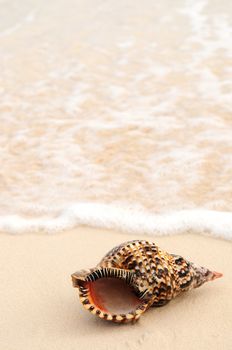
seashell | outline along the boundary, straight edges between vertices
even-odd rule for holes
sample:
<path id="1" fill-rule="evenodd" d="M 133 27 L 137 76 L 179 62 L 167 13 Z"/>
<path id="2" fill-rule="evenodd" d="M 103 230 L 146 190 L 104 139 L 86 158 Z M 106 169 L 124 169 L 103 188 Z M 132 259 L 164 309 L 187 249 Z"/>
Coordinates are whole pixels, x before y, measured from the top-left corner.
<path id="1" fill-rule="evenodd" d="M 208 281 L 211 281 L 222 276 L 222 274 L 197 265 L 188 261 L 181 256 L 167 253 L 161 249 L 154 243 L 142 240 L 134 240 L 122 244 L 114 248 L 109 252 L 105 256 L 95 268 L 75 272 L 72 276 L 73 286 L 79 289 L 79 298 L 85 309 L 105 320 L 121 323 L 136 321 L 149 307 L 153 306 L 157 307 L 165 305 L 173 298 L 182 293 L 198 287 Z"/>

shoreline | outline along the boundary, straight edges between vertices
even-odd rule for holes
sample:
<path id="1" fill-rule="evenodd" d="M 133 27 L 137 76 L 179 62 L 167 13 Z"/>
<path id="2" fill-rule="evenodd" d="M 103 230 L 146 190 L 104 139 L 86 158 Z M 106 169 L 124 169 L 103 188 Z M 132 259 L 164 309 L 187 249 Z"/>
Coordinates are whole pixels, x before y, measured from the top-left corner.
<path id="1" fill-rule="evenodd" d="M 198 234 L 204 234 L 209 236 L 228 240 L 232 240 L 232 212 L 209 210 L 200 208 L 160 213 L 154 213 L 144 209 L 138 209 L 132 206 L 121 206 L 101 203 L 81 202 L 79 203 L 73 203 L 64 209 L 57 212 L 55 216 L 40 216 L 38 212 L 36 217 L 28 217 L 17 215 L 12 215 L 0 216 L 0 233 L 5 232 L 13 234 L 18 234 L 27 233 L 32 231 L 38 233 L 47 232 L 51 234 L 76 229 L 78 230 L 81 225 L 85 225 L 99 229 L 106 229 L 117 230 L 129 234 L 145 234 L 152 237 L 159 236 L 163 236 L 187 233 Z"/>

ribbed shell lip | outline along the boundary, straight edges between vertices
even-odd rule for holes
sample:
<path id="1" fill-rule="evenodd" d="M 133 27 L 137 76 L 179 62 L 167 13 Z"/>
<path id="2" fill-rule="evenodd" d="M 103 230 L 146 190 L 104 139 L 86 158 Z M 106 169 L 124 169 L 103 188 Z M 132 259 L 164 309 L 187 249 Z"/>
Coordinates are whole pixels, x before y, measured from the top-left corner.
<path id="1" fill-rule="evenodd" d="M 142 313 L 145 312 L 149 305 L 149 302 L 141 299 L 141 303 L 131 311 L 126 313 L 122 313 L 114 314 L 108 311 L 104 310 L 98 305 L 93 301 L 91 294 L 91 282 L 97 281 L 98 279 L 105 278 L 117 278 L 125 281 L 128 285 L 133 286 L 135 275 L 133 271 L 115 268 L 101 267 L 95 269 L 78 271 L 72 275 L 73 286 L 79 289 L 79 298 L 84 308 L 91 312 L 92 314 L 96 315 L 102 319 L 118 323 L 123 323 L 134 322 L 139 319 Z"/>

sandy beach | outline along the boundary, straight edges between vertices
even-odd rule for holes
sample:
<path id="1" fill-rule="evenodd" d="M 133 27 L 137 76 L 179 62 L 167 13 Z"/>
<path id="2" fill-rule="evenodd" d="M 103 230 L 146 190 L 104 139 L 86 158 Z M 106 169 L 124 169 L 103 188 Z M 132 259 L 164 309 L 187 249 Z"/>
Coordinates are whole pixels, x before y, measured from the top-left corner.
<path id="1" fill-rule="evenodd" d="M 202 236 L 182 235 L 171 237 L 152 238 L 144 236 L 122 234 L 118 232 L 81 227 L 72 231 L 53 235 L 38 235 L 30 234 L 17 236 L 0 234 L 0 261 L 1 265 L 0 274 L 0 307 L 1 311 L 0 326 L 0 348 L 6 350 L 22 349 L 27 350 L 39 350 L 104 349 L 195 349 L 230 349 L 232 340 L 231 328 L 232 324 L 232 305 L 231 301 L 232 285 L 232 245 L 225 241 Z M 138 323 L 131 325 L 119 325 L 98 319 L 83 309 L 77 297 L 76 290 L 72 288 L 70 276 L 76 269 L 94 267 L 103 255 L 114 246 L 124 241 L 138 238 L 144 238 L 155 241 L 158 245 L 170 252 L 180 254 L 197 263 L 223 273 L 224 277 L 175 299 L 165 307 L 151 309 L 142 316 Z"/>

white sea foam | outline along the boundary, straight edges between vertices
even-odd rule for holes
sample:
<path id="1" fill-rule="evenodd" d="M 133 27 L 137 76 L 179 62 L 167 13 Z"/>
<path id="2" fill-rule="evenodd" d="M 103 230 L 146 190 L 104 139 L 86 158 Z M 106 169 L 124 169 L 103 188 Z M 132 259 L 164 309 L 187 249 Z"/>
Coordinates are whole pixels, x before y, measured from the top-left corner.
<path id="1" fill-rule="evenodd" d="M 114 228 L 129 232 L 162 234 L 191 231 L 226 238 L 231 236 L 231 213 L 232 201 L 231 192 L 232 164 L 231 154 L 232 142 L 231 106 L 231 15 L 226 2 L 216 3 L 204 0 L 180 0 L 173 7 L 167 0 L 160 2 L 135 0 L 132 7 L 130 1 L 118 2 L 100 0 L 94 9 L 83 2 L 83 12 L 79 8 L 79 2 L 72 1 L 71 7 L 64 0 L 47 2 L 22 0 L 20 7 L 7 1 L 0 23 L 0 112 L 1 123 L 0 144 L 0 230 L 10 232 L 46 231 L 53 232 L 83 224 Z"/>
<path id="2" fill-rule="evenodd" d="M 40 232 L 55 233 L 67 229 L 74 228 L 81 225 L 85 225 L 102 228 L 119 230 L 133 234 L 147 234 L 153 236 L 194 233 L 199 234 L 205 234 L 224 239 L 232 240 L 232 213 L 206 210 L 202 209 L 194 210 L 185 210 L 164 214 L 152 214 L 143 210 L 139 210 L 129 207 L 117 206 L 95 203 L 79 203 L 72 205 L 61 212 L 58 216 L 51 218 L 24 218 L 17 215 L 11 215 L 0 218 L 0 231 L 11 233 Z"/>

